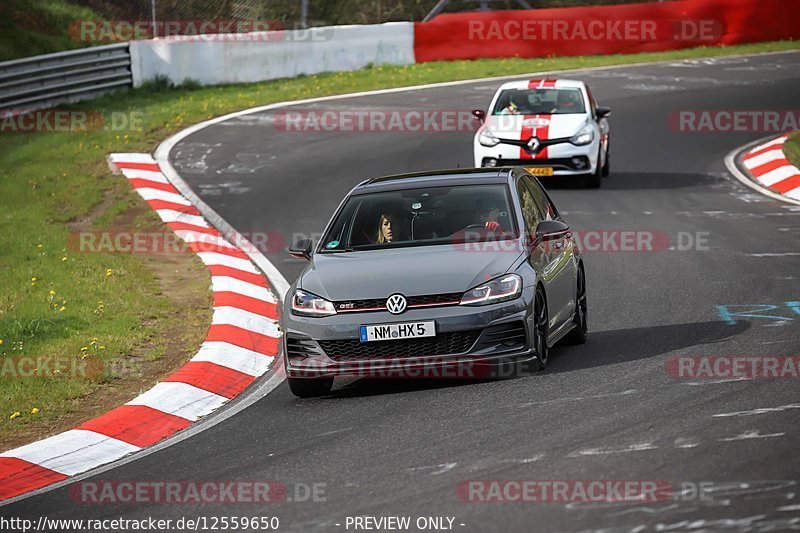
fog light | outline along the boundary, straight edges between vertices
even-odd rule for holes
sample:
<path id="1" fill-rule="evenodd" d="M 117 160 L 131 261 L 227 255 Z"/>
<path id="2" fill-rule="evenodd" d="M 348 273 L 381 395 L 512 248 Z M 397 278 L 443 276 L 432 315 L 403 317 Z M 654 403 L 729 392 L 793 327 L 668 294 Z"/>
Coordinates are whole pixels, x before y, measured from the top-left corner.
<path id="1" fill-rule="evenodd" d="M 573 157 L 572 160 L 573 166 L 577 169 L 583 169 L 587 167 L 587 162 L 584 158 L 580 157 Z"/>
<path id="2" fill-rule="evenodd" d="M 485 158 L 483 162 L 484 162 L 484 166 L 489 167 L 496 167 L 498 164 L 498 160 L 495 158 Z"/>

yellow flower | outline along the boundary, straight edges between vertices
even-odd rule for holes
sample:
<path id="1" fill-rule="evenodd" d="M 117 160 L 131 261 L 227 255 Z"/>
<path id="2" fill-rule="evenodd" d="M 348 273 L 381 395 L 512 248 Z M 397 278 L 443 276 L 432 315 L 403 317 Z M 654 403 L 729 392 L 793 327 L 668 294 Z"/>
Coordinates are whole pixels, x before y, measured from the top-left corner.
<path id="1" fill-rule="evenodd" d="M 36 282 L 37 280 L 37 278 L 36 277 L 32 277 L 31 280 L 31 282 Z"/>
<path id="2" fill-rule="evenodd" d="M 81 348 L 80 351 L 87 351 L 88 349 L 88 347 L 85 347 L 85 346 Z"/>
<path id="3" fill-rule="evenodd" d="M 111 276 L 113 274 L 113 270 L 111 269 L 107 269 L 106 272 L 106 276 Z"/>
<path id="4" fill-rule="evenodd" d="M 37 245 L 37 248 L 41 248 L 43 247 L 43 243 L 42 245 L 41 243 Z"/>
<path id="5" fill-rule="evenodd" d="M 49 293 L 51 296 L 55 296 L 56 292 L 54 290 L 50 290 Z"/>
<path id="6" fill-rule="evenodd" d="M 3 343 L 3 341 L 1 338 L 0 340 L 0 345 L 4 344 Z"/>
<path id="7" fill-rule="evenodd" d="M 58 310 L 61 312 L 63 312 L 66 308 L 67 307 L 63 306 Z"/>
<path id="8" fill-rule="evenodd" d="M 63 256 L 61 260 L 63 261 L 67 261 L 68 257 L 67 259 L 67 256 Z"/>
<path id="9" fill-rule="evenodd" d="M 18 412 L 15 412 L 8 418 L 12 420 L 22 415 L 21 414 L 21 413 L 17 411 Z"/>
<path id="10" fill-rule="evenodd" d="M 104 350 L 106 349 L 106 346 L 101 345 L 100 347 L 99 345 L 99 349 Z"/>
<path id="11" fill-rule="evenodd" d="M 39 409 L 35 407 L 31 410 L 31 414 L 35 414 L 39 413 Z"/>

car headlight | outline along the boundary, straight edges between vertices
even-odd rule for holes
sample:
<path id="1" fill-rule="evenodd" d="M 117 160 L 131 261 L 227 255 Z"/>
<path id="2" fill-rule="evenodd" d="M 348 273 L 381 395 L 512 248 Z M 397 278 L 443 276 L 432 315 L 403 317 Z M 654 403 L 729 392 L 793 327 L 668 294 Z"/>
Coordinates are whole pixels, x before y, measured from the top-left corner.
<path id="1" fill-rule="evenodd" d="M 308 292 L 298 289 L 294 293 L 291 306 L 292 313 L 301 316 L 310 316 L 314 317 L 323 316 L 327 316 L 336 314 L 335 308 L 332 302 Z"/>
<path id="2" fill-rule="evenodd" d="M 520 296 L 522 288 L 522 280 L 520 276 L 516 274 L 508 274 L 485 283 L 466 292 L 463 296 L 460 302 L 461 305 L 485 305 L 514 299 Z"/>
<path id="3" fill-rule="evenodd" d="M 575 145 L 585 145 L 591 143 L 594 139 L 594 131 L 590 125 L 587 125 L 578 132 L 570 138 L 570 142 Z"/>
<path id="4" fill-rule="evenodd" d="M 500 141 L 490 130 L 484 129 L 479 135 L 478 139 L 479 143 L 483 146 L 489 147 L 493 147 L 500 143 Z"/>

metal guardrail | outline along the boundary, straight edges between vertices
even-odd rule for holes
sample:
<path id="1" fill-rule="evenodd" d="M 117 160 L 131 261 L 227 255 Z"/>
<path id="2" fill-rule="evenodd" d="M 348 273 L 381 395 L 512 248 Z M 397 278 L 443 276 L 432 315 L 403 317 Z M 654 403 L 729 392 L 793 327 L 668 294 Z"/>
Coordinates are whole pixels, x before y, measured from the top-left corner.
<path id="1" fill-rule="evenodd" d="M 126 87 L 132 87 L 131 58 L 128 42 L 43 55 L 0 63 L 0 110 L 11 110 L 45 108 L 95 97 L 110 91 Z"/>

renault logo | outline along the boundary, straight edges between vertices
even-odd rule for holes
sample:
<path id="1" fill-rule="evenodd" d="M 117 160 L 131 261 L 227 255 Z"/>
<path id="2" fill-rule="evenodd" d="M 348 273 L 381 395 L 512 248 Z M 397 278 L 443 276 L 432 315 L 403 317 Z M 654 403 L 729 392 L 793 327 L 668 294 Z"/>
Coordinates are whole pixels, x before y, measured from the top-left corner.
<path id="1" fill-rule="evenodd" d="M 528 141 L 527 146 L 527 148 L 530 153 L 536 153 L 540 146 L 540 142 L 538 138 L 537 137 L 533 137 Z"/>
<path id="2" fill-rule="evenodd" d="M 407 306 L 407 302 L 404 296 L 400 294 L 395 294 L 390 296 L 387 300 L 386 305 L 388 311 L 393 314 L 400 314 L 405 311 Z"/>

